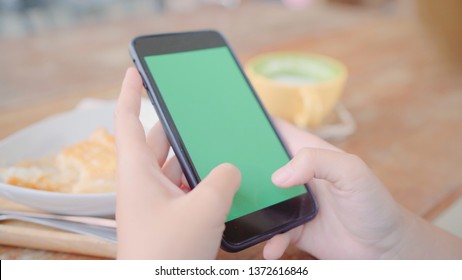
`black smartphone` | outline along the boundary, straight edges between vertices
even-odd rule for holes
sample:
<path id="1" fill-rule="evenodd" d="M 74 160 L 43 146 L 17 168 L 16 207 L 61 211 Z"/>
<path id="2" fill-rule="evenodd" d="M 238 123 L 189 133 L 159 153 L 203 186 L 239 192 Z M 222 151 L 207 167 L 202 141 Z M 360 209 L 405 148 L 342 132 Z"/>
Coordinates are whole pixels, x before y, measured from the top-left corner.
<path id="1" fill-rule="evenodd" d="M 287 150 L 235 56 L 222 35 L 214 31 L 196 31 L 192 32 L 141 36 L 134 39 L 129 47 L 132 58 L 141 75 L 149 97 L 157 113 L 189 184 L 193 188 L 214 168 L 222 163 L 228 162 L 238 167 L 241 171 L 242 181 L 226 220 L 222 243 L 222 248 L 227 251 L 236 252 L 268 239 L 275 235 L 289 230 L 314 218 L 317 212 L 317 205 L 308 185 L 301 185 L 286 189 L 276 187 L 271 180 L 272 173 L 289 161 L 290 157 Z"/>

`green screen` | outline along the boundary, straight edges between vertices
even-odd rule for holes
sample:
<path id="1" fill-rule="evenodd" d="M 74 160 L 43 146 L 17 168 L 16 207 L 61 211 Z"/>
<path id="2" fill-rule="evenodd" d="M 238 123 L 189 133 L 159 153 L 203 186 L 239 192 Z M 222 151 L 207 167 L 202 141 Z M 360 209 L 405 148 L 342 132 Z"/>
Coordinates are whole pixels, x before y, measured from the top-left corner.
<path id="1" fill-rule="evenodd" d="M 229 50 L 225 47 L 206 49 L 144 57 L 145 61 L 177 128 L 192 161 L 201 179 L 205 178 L 209 172 L 219 164 L 227 162 L 236 166 L 241 170 L 242 182 L 227 219 L 229 221 L 307 192 L 303 185 L 288 189 L 282 189 L 275 186 L 271 180 L 272 173 L 286 163 L 289 159 L 274 131 Z"/>

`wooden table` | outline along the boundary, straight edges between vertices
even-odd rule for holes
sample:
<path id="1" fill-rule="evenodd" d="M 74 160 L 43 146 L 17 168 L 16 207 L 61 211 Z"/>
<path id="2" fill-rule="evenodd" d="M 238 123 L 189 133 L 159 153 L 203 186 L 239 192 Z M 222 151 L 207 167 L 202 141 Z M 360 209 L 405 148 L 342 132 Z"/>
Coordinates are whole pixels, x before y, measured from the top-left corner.
<path id="1" fill-rule="evenodd" d="M 462 161 L 462 74 L 447 68 L 411 18 L 388 13 L 337 6 L 319 5 L 303 11 L 283 9 L 278 3 L 244 2 L 239 9 L 227 10 L 217 7 L 208 7 L 188 13 L 181 12 L 147 16 L 96 26 L 82 27 L 71 32 L 59 31 L 26 38 L 0 42 L 0 138 L 52 114 L 70 109 L 85 97 L 116 99 L 124 70 L 130 63 L 126 48 L 130 39 L 138 34 L 209 28 L 218 29 L 226 35 L 243 62 L 262 51 L 291 50 L 321 53 L 341 60 L 347 65 L 350 77 L 341 101 L 353 115 L 357 123 L 357 131 L 351 136 L 334 144 L 363 158 L 386 185 L 397 200 L 412 211 L 428 219 L 432 219 L 462 193 L 462 175 L 460 168 Z M 94 257 L 4 246 L 0 246 L 0 259 L 13 258 L 77 259 Z M 219 253 L 219 259 L 260 259 L 262 246 L 260 245 L 236 254 Z M 312 258 L 308 254 L 291 247 L 283 258 L 290 259 Z"/>

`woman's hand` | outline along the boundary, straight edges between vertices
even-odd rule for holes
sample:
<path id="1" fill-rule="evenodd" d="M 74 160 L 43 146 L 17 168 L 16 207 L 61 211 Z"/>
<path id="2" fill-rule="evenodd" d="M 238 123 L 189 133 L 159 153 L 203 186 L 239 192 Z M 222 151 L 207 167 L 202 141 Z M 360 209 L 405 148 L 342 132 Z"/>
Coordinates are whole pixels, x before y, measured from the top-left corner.
<path id="1" fill-rule="evenodd" d="M 240 171 L 230 164 L 223 164 L 217 167 L 193 190 L 186 194 L 180 189 L 182 172 L 175 156 L 166 162 L 168 151 L 170 146 L 160 124 L 156 124 L 146 136 L 139 120 L 142 86 L 141 79 L 136 69 L 129 67 L 125 77 L 115 113 L 115 131 L 118 161 L 117 170 L 117 210 L 118 258 L 153 259 L 210 259 L 215 258 L 221 242 L 225 221 L 235 194 L 240 185 Z"/>
<path id="2" fill-rule="evenodd" d="M 300 248 L 322 259 L 421 259 L 426 258 L 435 259 L 462 258 L 462 240 L 455 236 L 438 228 L 405 209 L 393 199 L 388 191 L 360 158 L 346 153 L 318 138 L 296 128 L 281 120 L 275 120 L 276 125 L 295 156 L 291 161 L 273 174 L 273 183 L 284 188 L 306 183 L 310 185 L 319 205 L 318 215 L 311 222 L 285 233 L 274 237 L 268 241 L 264 249 L 264 257 L 268 259 L 280 258 L 290 242 L 294 243 Z"/>
<path id="3" fill-rule="evenodd" d="M 285 188 L 306 183 L 309 184 L 319 204 L 319 213 L 314 219 L 306 224 L 286 233 L 273 237 L 266 245 L 264 249 L 264 256 L 268 259 L 279 258 L 283 253 L 290 242 L 294 243 L 300 248 L 321 259 L 378 258 L 384 257 L 393 250 L 395 245 L 400 241 L 400 234 L 403 227 L 402 209 L 391 196 L 387 190 L 360 158 L 346 153 L 314 136 L 300 130 L 280 120 L 275 120 L 276 125 L 295 157 L 287 164 L 273 174 L 273 181 L 277 186 Z"/>

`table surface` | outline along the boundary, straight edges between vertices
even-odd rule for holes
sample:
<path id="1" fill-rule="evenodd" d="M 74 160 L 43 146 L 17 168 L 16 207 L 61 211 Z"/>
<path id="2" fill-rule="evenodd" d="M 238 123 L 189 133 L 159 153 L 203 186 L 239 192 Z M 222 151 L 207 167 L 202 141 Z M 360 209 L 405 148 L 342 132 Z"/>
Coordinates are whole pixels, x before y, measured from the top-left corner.
<path id="1" fill-rule="evenodd" d="M 0 91 L 2 99 L 0 106 L 0 139 L 49 115 L 68 110 L 86 97 L 116 99 L 124 71 L 131 63 L 126 50 L 127 42 L 137 34 L 211 28 L 218 29 L 224 33 L 243 63 L 254 55 L 267 51 L 286 50 L 321 53 L 340 59 L 349 68 L 349 78 L 341 101 L 352 114 L 357 124 L 357 131 L 347 138 L 334 143 L 343 149 L 364 159 L 399 202 L 412 211 L 428 219 L 432 219 L 462 193 L 462 174 L 459 169 L 462 159 L 462 74 L 446 66 L 412 17 L 400 16 L 395 13 L 339 6 L 318 5 L 306 10 L 288 10 L 276 3 L 248 2 L 237 9 L 227 10 L 212 6 L 188 13 L 167 13 L 151 17 L 134 18 L 108 24 L 82 27 L 71 32 L 59 31 L 26 38 L 0 41 Z M 94 257 L 4 246 L 0 246 L 0 259 L 85 259 Z M 220 259 L 261 259 L 262 244 L 236 254 L 219 252 Z M 311 255 L 291 247 L 282 258 L 289 259 L 308 259 Z"/>

